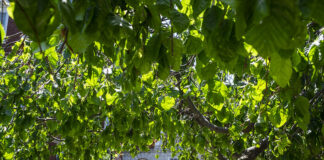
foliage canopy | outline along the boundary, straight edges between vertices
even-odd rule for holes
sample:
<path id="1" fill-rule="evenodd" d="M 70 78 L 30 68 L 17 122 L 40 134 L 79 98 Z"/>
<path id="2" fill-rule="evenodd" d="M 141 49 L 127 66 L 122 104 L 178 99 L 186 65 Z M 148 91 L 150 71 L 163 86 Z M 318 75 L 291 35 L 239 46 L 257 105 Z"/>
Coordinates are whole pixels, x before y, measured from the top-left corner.
<path id="1" fill-rule="evenodd" d="M 133 154 L 149 150 L 148 146 L 155 140 L 162 140 L 164 148 L 180 154 L 182 159 L 195 159 L 199 155 L 207 159 L 254 159 L 258 156 L 262 159 L 321 159 L 324 155 L 324 110 L 323 106 L 324 86 L 323 72 L 324 60 L 324 39 L 321 28 L 324 24 L 324 2 L 320 0 L 149 0 L 76 0 L 72 2 L 68 0 L 11 0 L 8 12 L 25 36 L 14 45 L 10 54 L 0 50 L 0 156 L 6 159 L 35 158 L 47 158 L 52 155 L 70 159 L 90 159 L 107 158 L 108 154 L 128 151 Z M 4 33 L 2 28 L 1 33 L 2 42 Z"/>

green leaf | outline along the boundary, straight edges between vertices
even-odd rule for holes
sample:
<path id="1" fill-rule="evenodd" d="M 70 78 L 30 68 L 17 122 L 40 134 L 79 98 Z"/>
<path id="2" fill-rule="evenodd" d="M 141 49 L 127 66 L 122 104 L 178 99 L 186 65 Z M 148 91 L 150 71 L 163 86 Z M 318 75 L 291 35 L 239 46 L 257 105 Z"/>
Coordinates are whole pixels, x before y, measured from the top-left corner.
<path id="1" fill-rule="evenodd" d="M 3 27 L 1 23 L 0 28 L 0 45 L 2 45 L 2 43 L 5 37 L 5 32 Z"/>
<path id="2" fill-rule="evenodd" d="M 254 23 L 255 24 L 262 22 L 263 18 L 267 17 L 270 13 L 270 5 L 268 0 L 233 0 L 229 1 L 225 1 L 225 3 L 228 3 L 236 12 L 236 16 L 235 14 L 236 20 L 236 24 L 235 28 L 236 32 L 236 37 L 237 39 L 241 39 L 242 35 L 244 35 L 246 31 L 247 27 Z"/>
<path id="3" fill-rule="evenodd" d="M 153 80 L 154 76 L 153 71 L 148 72 L 150 73 L 144 74 L 143 73 L 141 80 L 144 81 L 151 82 Z"/>
<path id="4" fill-rule="evenodd" d="M 192 55 L 200 53 L 203 49 L 202 43 L 203 43 L 201 39 L 190 35 L 189 34 L 188 38 L 185 43 L 186 50 L 186 54 Z"/>
<path id="5" fill-rule="evenodd" d="M 177 71 L 180 69 L 182 54 L 183 52 L 184 54 L 184 45 L 183 45 L 181 40 L 177 38 L 173 38 L 172 42 L 169 37 L 168 39 L 163 42 L 164 47 L 168 49 L 167 56 L 167 61 L 168 61 L 171 68 Z M 172 44 L 170 43 L 173 42 Z M 174 48 L 171 48 L 172 47 Z"/>
<path id="6" fill-rule="evenodd" d="M 45 55 L 49 56 L 48 57 L 49 62 L 53 65 L 57 65 L 56 64 L 59 58 L 58 59 L 58 55 L 55 49 L 55 47 L 52 47 L 50 48 L 45 51 Z"/>
<path id="7" fill-rule="evenodd" d="M 217 91 L 220 92 L 223 97 L 227 97 L 228 93 L 228 89 L 226 85 L 222 82 L 218 81 L 216 81 L 215 84 L 213 91 Z"/>
<path id="8" fill-rule="evenodd" d="M 169 69 L 168 65 L 164 64 L 160 62 L 158 68 L 158 77 L 163 80 L 165 80 L 169 77 L 170 73 L 170 69 Z"/>
<path id="9" fill-rule="evenodd" d="M 296 120 L 298 124 L 299 127 L 306 131 L 310 122 L 309 104 L 309 100 L 306 97 L 300 96 L 295 100 L 294 104 L 295 110 L 295 112 Z"/>
<path id="10" fill-rule="evenodd" d="M 161 103 L 161 107 L 165 110 L 170 110 L 175 104 L 175 98 L 169 96 L 165 96 L 162 101 Z"/>
<path id="11" fill-rule="evenodd" d="M 263 20 L 263 18 L 267 17 L 270 13 L 270 6 L 269 2 L 271 1 L 268 0 L 257 0 L 256 3 L 255 9 L 253 15 L 253 23 L 257 24 L 258 23 Z"/>
<path id="12" fill-rule="evenodd" d="M 179 10 L 182 10 L 183 7 L 181 3 L 181 0 L 176 0 L 172 1 L 176 6 Z"/>
<path id="13" fill-rule="evenodd" d="M 274 107 L 273 107 L 270 112 L 270 117 L 269 115 L 270 120 L 276 128 L 280 128 L 281 127 L 286 123 L 288 119 L 288 115 L 287 110 L 285 110 L 281 108 L 278 106 Z"/>
<path id="14" fill-rule="evenodd" d="M 157 8 L 160 13 L 165 16 L 169 16 L 170 6 L 170 0 L 157 0 L 156 3 Z"/>
<path id="15" fill-rule="evenodd" d="M 258 53 L 264 57 L 270 56 L 280 48 L 288 46 L 289 40 L 289 35 L 287 34 L 285 23 L 283 19 L 279 19 L 272 17 L 268 17 L 270 18 L 265 19 L 262 24 L 257 25 L 253 27 L 247 32 L 246 37 L 246 41 L 250 44 L 252 44 L 254 48 L 258 51 Z"/>
<path id="16" fill-rule="evenodd" d="M 253 86 L 254 90 L 252 95 L 253 99 L 257 101 L 258 102 L 260 102 L 263 98 L 263 90 L 266 89 L 266 81 L 261 79 L 258 79 L 258 84 L 255 86 Z"/>
<path id="17" fill-rule="evenodd" d="M 71 30 L 75 30 L 77 28 L 76 19 L 77 19 L 74 11 L 72 7 L 71 3 L 68 3 L 60 2 L 58 6 L 59 10 L 62 16 L 63 14 L 64 16 L 63 20 L 62 18 L 63 24 L 64 24 Z"/>
<path id="18" fill-rule="evenodd" d="M 210 104 L 212 107 L 218 111 L 221 111 L 224 105 L 225 104 L 221 103 L 217 105 L 214 104 Z"/>
<path id="19" fill-rule="evenodd" d="M 180 33 L 184 31 L 184 30 L 188 28 L 190 22 L 189 19 L 186 14 L 181 13 L 174 9 L 174 10 L 171 11 L 170 16 L 171 14 L 170 20 L 171 18 L 171 23 L 172 23 L 174 27 L 176 32 Z"/>
<path id="20" fill-rule="evenodd" d="M 12 6 L 8 9 L 13 13 L 13 18 L 18 28 L 30 37 L 33 41 L 40 42 L 45 41 L 47 37 L 51 35 L 57 28 L 60 22 L 60 17 L 55 4 L 50 0 L 35 1 L 33 0 L 18 0 L 14 2 L 16 3 L 11 3 Z"/>
<path id="21" fill-rule="evenodd" d="M 230 115 L 231 114 L 229 110 L 227 109 L 229 108 L 223 107 L 222 108 L 220 111 L 216 111 L 216 116 L 219 121 L 223 123 L 227 123 L 229 121 Z"/>
<path id="22" fill-rule="evenodd" d="M 4 158 L 9 160 L 12 159 L 13 159 L 14 153 L 14 152 L 9 153 L 7 152 L 4 153 Z"/>
<path id="23" fill-rule="evenodd" d="M 143 74 L 144 74 L 151 70 L 151 66 L 154 61 L 155 60 L 156 60 L 159 55 L 161 46 L 161 38 L 160 34 L 154 34 L 149 40 L 147 44 L 144 48 L 144 52 L 141 56 L 140 52 L 138 55 L 136 55 L 140 60 L 139 62 L 135 62 L 135 67 Z"/>
<path id="24" fill-rule="evenodd" d="M 316 21 L 322 25 L 324 25 L 324 12 L 322 8 L 324 7 L 324 4 L 322 0 L 300 0 L 299 7 L 300 5 L 301 10 L 304 14 L 305 15 L 309 17 L 316 19 L 314 20 Z"/>
<path id="25" fill-rule="evenodd" d="M 159 58 L 158 64 L 159 62 L 157 74 L 160 79 L 165 80 L 169 77 L 170 73 L 170 69 L 168 60 L 167 56 L 164 56 L 167 54 L 166 49 L 164 46 L 161 46 L 159 54 L 160 60 Z"/>
<path id="26" fill-rule="evenodd" d="M 34 54 L 35 58 L 39 60 L 42 60 L 43 58 L 43 54 L 39 52 L 38 52 Z"/>
<path id="27" fill-rule="evenodd" d="M 224 16 L 225 14 L 223 10 L 216 6 L 214 6 L 212 7 L 207 9 L 204 14 L 203 19 L 202 28 L 202 32 L 206 35 L 211 34 L 214 30 L 218 30 L 220 27 L 220 25 L 224 19 Z"/>
<path id="28" fill-rule="evenodd" d="M 109 93 L 107 93 L 106 96 L 105 95 L 107 105 L 112 105 L 114 103 L 118 96 L 117 93 L 115 93 L 112 95 Z"/>
<path id="29" fill-rule="evenodd" d="M 168 0 L 157 0 L 156 3 L 158 5 L 166 7 L 170 7 L 170 1 Z"/>
<path id="30" fill-rule="evenodd" d="M 283 88 L 286 87 L 289 82 L 290 78 L 292 74 L 292 66 L 291 61 L 292 60 L 283 58 L 277 54 L 274 53 L 270 61 L 270 74 L 275 81 Z"/>
<path id="31" fill-rule="evenodd" d="M 298 52 L 294 52 L 292 56 L 292 65 L 295 67 L 299 66 L 298 65 L 301 61 L 301 57 Z"/>
<path id="32" fill-rule="evenodd" d="M 143 54 L 145 61 L 149 61 L 147 62 L 151 63 L 158 57 L 160 48 L 161 46 L 161 38 L 160 34 L 154 34 L 149 40 L 147 44 L 144 49 L 144 56 Z"/>
<path id="33" fill-rule="evenodd" d="M 57 122 L 56 122 L 52 120 L 48 120 L 46 123 L 51 132 L 55 131 L 58 127 L 58 126 Z"/>
<path id="34" fill-rule="evenodd" d="M 196 18 L 206 9 L 210 6 L 211 0 L 191 0 L 190 3 L 192 5 L 193 13 L 193 17 Z"/>
<path id="35" fill-rule="evenodd" d="M 247 31 L 246 36 L 246 41 L 254 47 L 259 53 L 259 54 L 265 58 L 272 55 L 274 52 L 278 52 L 280 48 L 281 49 L 293 49 L 296 47 L 301 45 L 305 38 L 304 31 L 304 26 L 300 19 L 299 15 L 299 11 L 296 7 L 294 1 L 286 0 L 282 2 L 276 1 L 271 1 L 271 6 L 270 15 L 266 16 L 268 11 L 261 11 L 264 12 L 262 17 L 264 17 L 261 22 L 256 23 Z"/>
<path id="36" fill-rule="evenodd" d="M 198 59 L 197 58 L 197 63 L 196 68 L 198 76 L 203 80 L 208 80 L 214 77 L 216 73 L 217 69 L 215 66 L 216 66 L 216 63 L 203 63 L 202 60 Z M 200 53 L 199 55 L 203 54 L 204 53 Z M 206 74 L 207 73 L 209 74 Z"/>
<path id="37" fill-rule="evenodd" d="M 226 85 L 221 82 L 217 81 L 216 82 L 212 81 L 209 81 L 208 87 L 209 91 L 208 90 L 207 98 L 210 102 L 211 104 L 216 105 L 223 105 L 221 104 L 225 102 L 224 101 L 228 94 L 228 90 L 226 86 Z M 222 107 L 220 106 L 219 106 L 220 108 Z"/>
<path id="38" fill-rule="evenodd" d="M 133 7 L 137 7 L 139 4 L 139 0 L 125 0 L 125 2 Z"/>
<path id="39" fill-rule="evenodd" d="M 156 6 L 152 6 L 148 8 L 150 15 L 148 19 L 149 23 L 149 25 L 157 31 L 159 31 L 161 27 L 161 19 Z"/>
<path id="40" fill-rule="evenodd" d="M 95 38 L 90 35 L 89 35 L 85 33 L 76 32 L 76 33 L 70 35 L 68 41 L 68 42 L 70 46 L 73 50 L 74 52 L 79 53 L 84 53 L 88 47 L 93 41 Z"/>

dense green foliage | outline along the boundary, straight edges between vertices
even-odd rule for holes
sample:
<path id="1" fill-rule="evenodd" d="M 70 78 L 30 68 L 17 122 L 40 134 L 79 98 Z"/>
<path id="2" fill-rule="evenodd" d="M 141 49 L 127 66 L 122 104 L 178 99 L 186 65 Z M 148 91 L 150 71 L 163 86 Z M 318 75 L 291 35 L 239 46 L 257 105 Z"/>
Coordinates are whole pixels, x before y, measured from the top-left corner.
<path id="1" fill-rule="evenodd" d="M 133 154 L 149 150 L 148 146 L 155 140 L 162 140 L 164 148 L 180 154 L 182 159 L 193 159 L 200 155 L 207 159 L 255 159 L 258 155 L 259 159 L 321 159 L 324 155 L 324 56 L 324 36 L 321 29 L 324 24 L 324 1 L 320 0 L 146 0 L 74 0 L 74 2 L 57 0 L 11 0 L 9 13 L 25 36 L 14 45 L 10 54 L 0 50 L 0 157 L 7 159 L 46 159 L 53 155 L 69 159 L 109 158 L 109 154 L 129 151 Z"/>

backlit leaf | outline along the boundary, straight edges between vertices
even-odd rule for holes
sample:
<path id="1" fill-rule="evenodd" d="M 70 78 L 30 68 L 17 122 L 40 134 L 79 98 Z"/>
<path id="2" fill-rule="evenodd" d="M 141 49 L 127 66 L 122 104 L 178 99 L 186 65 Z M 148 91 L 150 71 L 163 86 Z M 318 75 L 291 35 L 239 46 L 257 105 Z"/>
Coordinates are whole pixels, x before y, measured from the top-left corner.
<path id="1" fill-rule="evenodd" d="M 161 107 L 165 110 L 170 110 L 175 104 L 175 99 L 173 97 L 165 96 L 162 101 L 161 103 Z"/>
<path id="2" fill-rule="evenodd" d="M 300 96 L 295 100 L 294 104 L 295 108 L 295 114 L 298 125 L 301 128 L 305 131 L 306 131 L 310 122 L 309 104 L 309 100 L 306 97 Z"/>
<path id="3" fill-rule="evenodd" d="M 283 58 L 277 54 L 273 54 L 272 58 L 271 56 L 270 67 L 270 73 L 272 77 L 280 86 L 280 87 L 286 87 L 288 85 L 290 78 L 292 74 L 292 66 L 291 61 L 292 60 Z"/>

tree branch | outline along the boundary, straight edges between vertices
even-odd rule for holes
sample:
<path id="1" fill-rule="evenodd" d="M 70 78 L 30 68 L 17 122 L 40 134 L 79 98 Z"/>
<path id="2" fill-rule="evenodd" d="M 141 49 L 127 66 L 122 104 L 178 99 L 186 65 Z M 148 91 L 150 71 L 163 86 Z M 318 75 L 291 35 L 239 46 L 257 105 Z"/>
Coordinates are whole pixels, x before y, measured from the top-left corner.
<path id="1" fill-rule="evenodd" d="M 209 122 L 209 121 L 197 108 L 189 96 L 186 100 L 187 100 L 189 109 L 193 112 L 195 120 L 197 121 L 200 126 L 209 128 L 209 129 L 218 133 L 227 134 L 229 133 L 229 129 L 225 127 L 220 127 L 213 124 Z M 241 154 L 234 154 L 233 157 L 234 158 L 242 160 L 253 160 L 261 153 L 268 148 L 269 144 L 268 138 L 264 138 L 260 143 L 260 147 L 259 148 L 255 146 L 248 148 Z M 243 133 L 249 133 L 254 127 L 254 123 L 250 122 L 248 122 L 247 121 L 248 125 L 245 129 L 242 130 Z M 181 80 L 180 76 L 182 74 L 175 76 L 177 80 L 178 81 L 176 86 L 179 88 L 180 92 L 181 98 L 184 98 L 183 93 L 180 87 Z M 221 160 L 227 160 L 227 158 L 221 154 L 220 153 L 217 157 Z"/>
<path id="2" fill-rule="evenodd" d="M 268 148 L 269 144 L 268 138 L 263 139 L 260 143 L 260 147 L 259 148 L 255 146 L 248 148 L 240 155 L 239 156 L 238 160 L 252 160 L 256 159 L 258 155 Z"/>
<path id="3" fill-rule="evenodd" d="M 317 98 L 318 98 L 322 95 L 320 94 L 324 94 L 324 89 L 323 89 L 319 91 L 318 91 L 310 101 L 310 103 L 309 101 L 310 105 L 314 105 L 317 100 Z"/>
<path id="4" fill-rule="evenodd" d="M 66 43 L 67 43 L 67 39 L 68 31 L 65 27 L 63 30 L 62 28 L 62 32 L 61 30 L 63 37 L 64 35 L 64 40 L 62 44 L 58 50 L 58 53 L 62 54 L 63 51 Z"/>
<path id="5" fill-rule="evenodd" d="M 189 108 L 190 108 L 193 113 L 194 113 L 195 117 L 195 118 L 199 124 L 200 125 L 204 127 L 206 127 L 218 133 L 222 133 L 226 134 L 230 132 L 229 131 L 228 128 L 224 127 L 219 127 L 209 122 L 205 116 L 200 113 L 198 109 L 197 109 L 195 105 L 189 97 L 187 99 Z"/>
<path id="6" fill-rule="evenodd" d="M 56 142 L 61 142 L 65 141 L 65 139 L 61 139 L 56 137 L 52 135 L 51 138 L 52 136 L 53 140 L 58 141 Z"/>
<path id="7" fill-rule="evenodd" d="M 254 124 L 256 123 L 252 123 L 248 121 L 247 123 L 249 123 L 247 127 L 241 131 L 244 133 L 248 133 L 252 130 L 254 129 Z"/>
<path id="8" fill-rule="evenodd" d="M 239 159 L 237 160 L 252 160 L 256 159 L 258 155 L 268 148 L 269 145 L 269 141 L 267 137 L 260 142 L 260 146 L 259 148 L 255 146 L 248 148 L 241 154 L 237 154 L 232 157 Z M 315 95 L 309 102 L 312 106 L 313 105 L 315 98 L 316 100 L 318 96 L 319 97 L 324 93 L 324 89 L 318 91 Z M 247 127 L 247 128 L 243 130 L 244 133 L 248 133 L 252 129 L 254 128 L 254 123 L 250 123 Z M 292 128 L 292 129 L 297 128 L 295 123 Z"/>
<path id="9" fill-rule="evenodd" d="M 220 160 L 229 160 L 221 154 L 218 154 L 217 158 Z"/>
<path id="10" fill-rule="evenodd" d="M 207 118 L 202 114 L 200 112 L 190 98 L 189 97 L 187 98 L 188 104 L 188 105 L 190 109 L 194 114 L 195 119 L 196 119 L 199 124 L 200 125 L 208 128 L 218 133 L 221 133 L 228 134 L 229 132 L 228 128 L 224 127 L 220 127 L 213 124 L 209 122 Z M 247 127 L 241 131 L 244 133 L 249 133 L 254 127 L 254 123 L 249 123 Z"/>
<path id="11" fill-rule="evenodd" d="M 45 121 L 56 120 L 56 118 L 43 118 L 37 117 L 36 119 L 39 121 Z"/>

